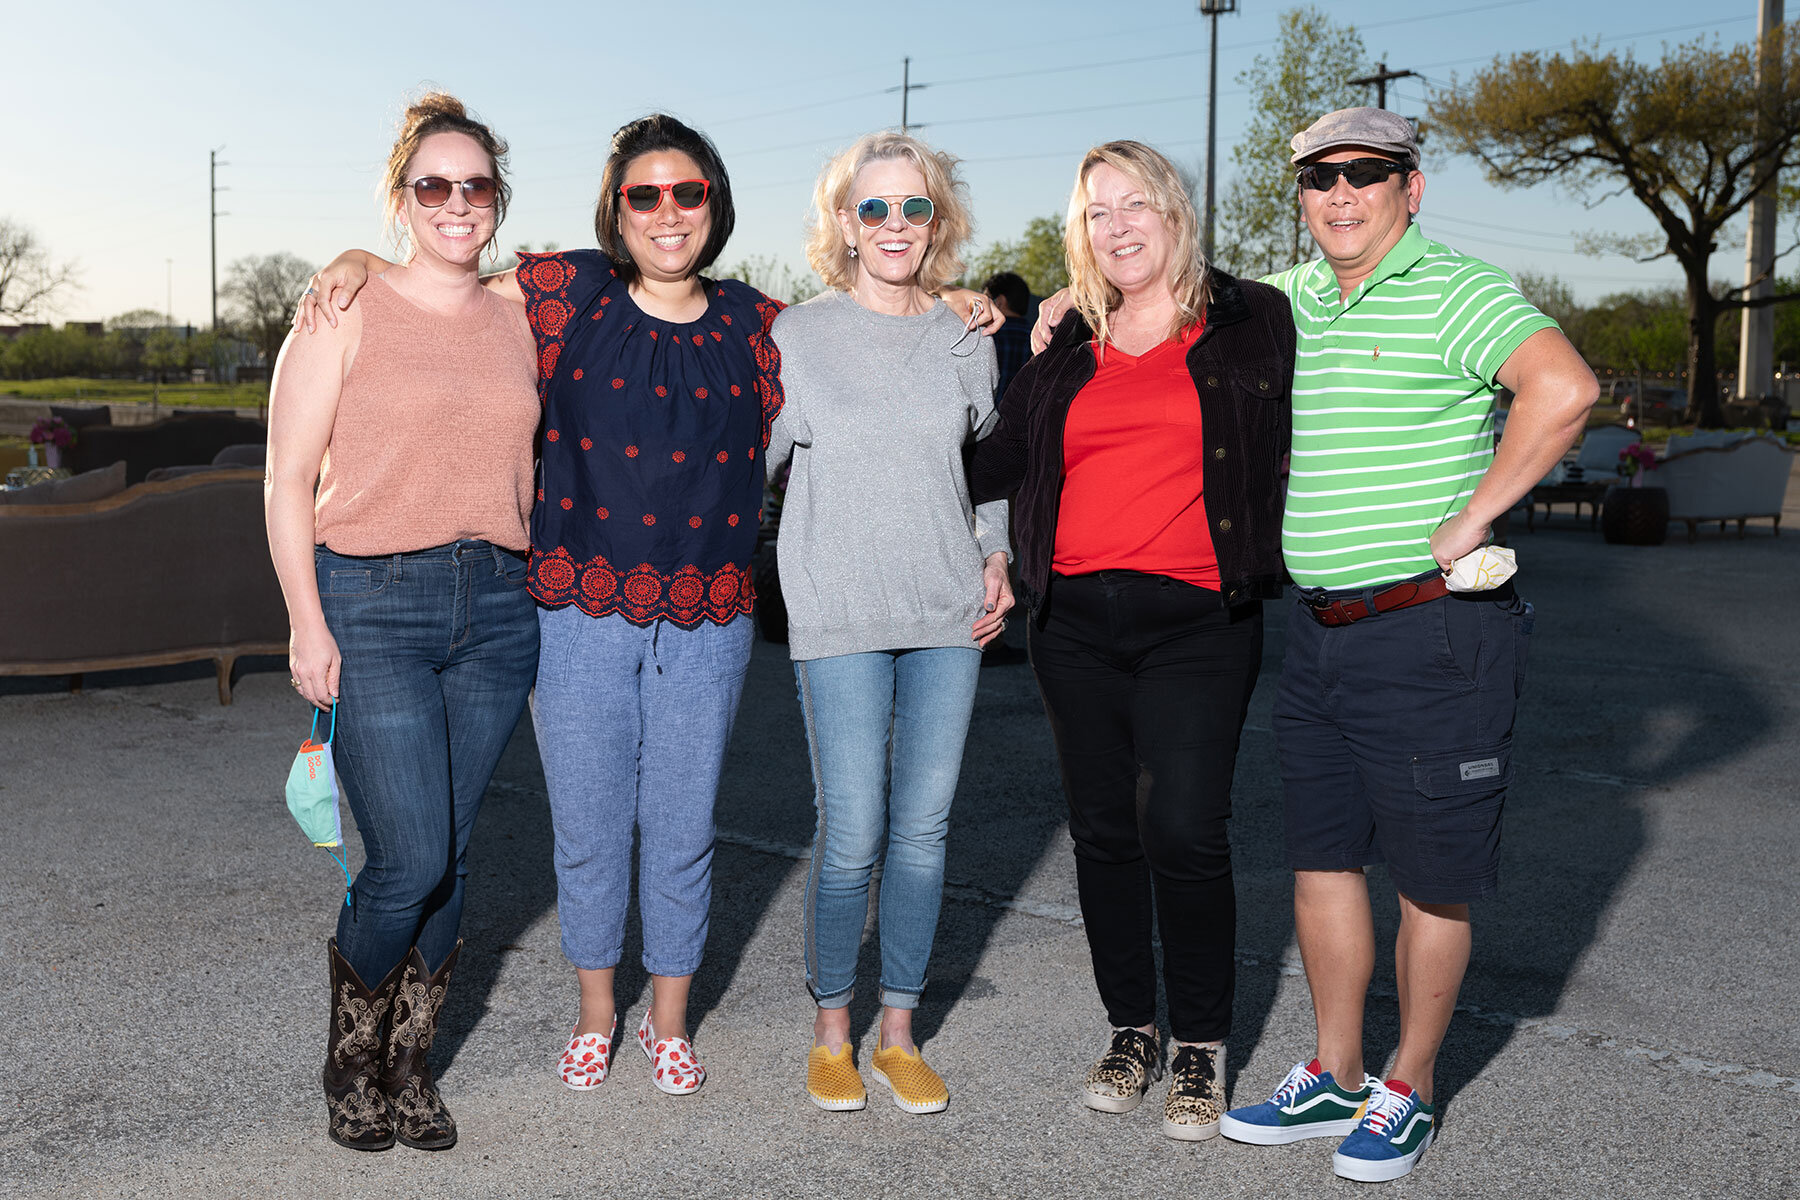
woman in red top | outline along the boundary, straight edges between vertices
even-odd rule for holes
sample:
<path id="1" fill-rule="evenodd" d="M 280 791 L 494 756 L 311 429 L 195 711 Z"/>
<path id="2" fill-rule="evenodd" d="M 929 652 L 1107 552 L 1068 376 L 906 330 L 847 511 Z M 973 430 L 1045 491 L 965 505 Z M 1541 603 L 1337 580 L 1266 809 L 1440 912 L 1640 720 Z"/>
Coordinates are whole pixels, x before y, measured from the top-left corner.
<path id="1" fill-rule="evenodd" d="M 1197 248 L 1197 218 L 1171 162 L 1142 143 L 1115 141 L 1088 152 L 1078 172 L 1065 235 L 1074 312 L 1007 390 L 996 431 L 978 446 L 971 481 L 978 500 L 1015 490 L 1014 533 L 1024 591 L 1033 603 L 1030 653 L 1055 736 L 1069 806 L 1079 894 L 1097 985 L 1112 1028 L 1107 1049 L 1085 1078 L 1080 1099 L 1101 1112 L 1128 1112 L 1161 1074 L 1152 932 L 1160 925 L 1170 1026 L 1176 1043 L 1163 1131 L 1185 1141 L 1215 1136 L 1224 1104 L 1223 1063 L 1234 981 L 1235 909 L 1227 826 L 1237 742 L 1263 653 L 1260 595 L 1279 580 L 1279 466 L 1287 444 L 1294 331 L 1287 302 L 1277 291 L 1210 270 Z"/>

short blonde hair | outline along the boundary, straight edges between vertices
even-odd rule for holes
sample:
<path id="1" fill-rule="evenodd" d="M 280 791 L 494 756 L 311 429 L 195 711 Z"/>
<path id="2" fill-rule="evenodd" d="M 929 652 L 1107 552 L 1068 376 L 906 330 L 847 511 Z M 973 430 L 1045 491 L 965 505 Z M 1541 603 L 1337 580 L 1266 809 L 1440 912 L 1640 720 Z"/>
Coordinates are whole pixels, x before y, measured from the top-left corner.
<path id="1" fill-rule="evenodd" d="M 966 186 L 956 175 L 957 159 L 907 134 L 883 131 L 863 136 L 829 162 L 816 182 L 805 251 L 810 265 L 828 287 L 849 291 L 855 279 L 855 262 L 836 219 L 837 212 L 852 206 L 850 192 L 858 172 L 873 162 L 903 158 L 918 168 L 925 180 L 926 192 L 934 207 L 931 238 L 916 278 L 920 287 L 932 294 L 963 273 L 961 250 L 973 232 Z"/>
<path id="2" fill-rule="evenodd" d="M 1070 279 L 1069 298 L 1103 345 L 1109 336 L 1109 315 L 1122 303 L 1123 296 L 1103 275 L 1093 249 L 1087 221 L 1088 179 L 1095 166 L 1110 165 L 1133 181 L 1144 193 L 1150 207 L 1170 225 L 1175 242 L 1168 281 L 1178 309 L 1175 326 L 1168 333 L 1172 338 L 1201 318 L 1210 299 L 1209 270 L 1199 244 L 1199 222 L 1193 203 L 1173 163 L 1158 151 L 1140 142 L 1124 140 L 1105 143 L 1089 150 L 1082 159 L 1071 196 L 1064 239 Z"/>

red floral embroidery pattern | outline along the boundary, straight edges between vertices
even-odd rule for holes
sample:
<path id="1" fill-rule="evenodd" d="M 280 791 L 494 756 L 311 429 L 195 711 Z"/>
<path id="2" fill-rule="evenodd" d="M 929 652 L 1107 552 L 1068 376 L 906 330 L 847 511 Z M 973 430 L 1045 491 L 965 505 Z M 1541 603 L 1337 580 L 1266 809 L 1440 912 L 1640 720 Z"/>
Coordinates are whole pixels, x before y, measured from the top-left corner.
<path id="1" fill-rule="evenodd" d="M 762 424 L 761 445 L 767 447 L 773 421 L 783 407 L 784 397 L 780 377 L 780 351 L 768 333 L 774 321 L 785 305 L 765 296 L 755 304 L 761 320 L 761 330 L 749 338 L 757 366 L 758 376 L 754 385 L 762 407 Z"/>
<path id="2" fill-rule="evenodd" d="M 679 450 L 672 453 L 671 457 L 674 462 L 678 464 L 685 462 L 686 455 L 684 451 Z"/>
<path id="3" fill-rule="evenodd" d="M 697 515 L 689 518 L 688 524 L 692 528 L 699 529 L 703 523 L 701 517 Z"/>
<path id="4" fill-rule="evenodd" d="M 553 377 L 563 344 L 563 333 L 575 310 L 568 300 L 568 288 L 577 276 L 576 268 L 558 255 L 541 256 L 526 254 L 515 276 L 525 294 L 528 321 L 538 342 L 539 395 L 541 403 L 547 402 L 548 381 Z"/>
<path id="5" fill-rule="evenodd" d="M 579 380 L 583 378 L 583 371 L 581 368 L 577 368 L 573 371 L 572 376 L 575 380 Z"/>
<path id="6" fill-rule="evenodd" d="M 604 507 L 600 507 L 596 509 L 596 514 L 599 519 L 604 520 L 608 518 L 610 514 L 608 509 Z"/>
<path id="7" fill-rule="evenodd" d="M 625 382 L 623 378 L 614 378 L 612 382 L 613 389 L 623 389 Z"/>
<path id="8" fill-rule="evenodd" d="M 571 498 L 564 497 L 560 502 L 560 504 L 563 510 L 568 511 L 572 509 L 573 503 Z"/>
<path id="9" fill-rule="evenodd" d="M 741 393 L 741 388 L 736 384 L 732 384 L 729 389 L 732 396 L 739 396 Z"/>
<path id="10" fill-rule="evenodd" d="M 646 527 L 654 526 L 656 522 L 654 514 L 645 513 L 642 519 L 643 523 Z"/>
<path id="11" fill-rule="evenodd" d="M 601 617 L 618 612 L 635 624 L 646 625 L 661 617 L 683 628 L 693 628 L 706 620 L 720 625 L 753 610 L 755 593 L 748 571 L 728 563 L 709 576 L 690 563 L 667 575 L 643 562 L 625 572 L 598 555 L 586 564 L 577 564 L 563 547 L 547 552 L 534 551 L 531 562 L 530 592 L 541 602 L 551 608 L 573 604 L 591 616 Z"/>
<path id="12" fill-rule="evenodd" d="M 691 337 L 691 343 L 697 346 L 703 344 L 704 339 L 704 335 L 700 334 L 696 334 Z"/>
<path id="13" fill-rule="evenodd" d="M 710 335 L 715 342 L 722 342 L 722 334 L 717 331 L 710 331 Z"/>
<path id="14" fill-rule="evenodd" d="M 589 451 L 592 449 L 593 445 L 592 439 L 583 437 L 580 443 L 581 449 L 585 451 Z"/>
<path id="15" fill-rule="evenodd" d="M 553 443 L 559 440 L 559 431 L 555 429 L 550 429 L 546 431 L 546 439 Z"/>
<path id="16" fill-rule="evenodd" d="M 739 515 L 734 513 L 727 517 L 728 526 L 735 527 L 739 524 Z"/>
<path id="17" fill-rule="evenodd" d="M 639 448 L 635 445 L 628 445 L 625 450 L 627 457 L 636 458 L 639 453 Z"/>
<path id="18" fill-rule="evenodd" d="M 729 456 L 727 451 L 721 450 L 716 454 L 716 460 L 721 463 L 724 463 L 728 461 Z"/>
<path id="19" fill-rule="evenodd" d="M 659 397 L 667 397 L 667 388 L 663 385 L 657 385 L 654 390 L 656 395 Z"/>
<path id="20" fill-rule="evenodd" d="M 704 387 L 699 387 L 695 389 L 695 393 L 696 398 L 703 399 L 707 398 L 708 394 L 708 390 Z"/>

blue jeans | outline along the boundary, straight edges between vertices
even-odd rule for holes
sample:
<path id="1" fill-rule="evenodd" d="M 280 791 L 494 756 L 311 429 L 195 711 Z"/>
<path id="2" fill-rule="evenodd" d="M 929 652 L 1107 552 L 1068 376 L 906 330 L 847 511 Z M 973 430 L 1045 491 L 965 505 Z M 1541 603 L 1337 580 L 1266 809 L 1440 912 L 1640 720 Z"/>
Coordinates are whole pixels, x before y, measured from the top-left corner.
<path id="1" fill-rule="evenodd" d="M 320 546 L 314 554 L 323 615 L 342 656 L 333 761 L 363 842 L 366 858 L 352 888 L 352 904 L 339 910 L 337 937 L 340 952 L 364 981 L 377 982 L 415 946 L 434 971 L 456 944 L 463 904 L 466 848 L 483 793 L 521 715 L 536 669 L 538 633 L 534 601 L 526 590 L 526 562 L 483 541 L 464 541 L 428 550 L 379 558 L 344 557 Z"/>
<path id="2" fill-rule="evenodd" d="M 690 976 L 700 966 L 707 934 L 717 785 L 749 662 L 753 626 L 749 616 L 686 630 L 662 621 L 639 627 L 617 614 L 596 619 L 573 606 L 540 610 L 541 648 L 533 715 L 552 815 L 563 953 L 577 969 L 614 968 L 622 956 L 634 827 L 639 835 L 638 887 L 643 936 L 643 966 L 651 975 Z"/>
<path id="3" fill-rule="evenodd" d="M 874 865 L 886 846 L 879 907 L 882 1005 L 913 1009 L 923 991 L 941 900 L 948 818 L 959 774 L 982 659 L 979 649 L 955 647 L 861 653 L 798 661 L 795 665 L 812 762 L 818 820 L 809 870 L 804 922 L 807 983 L 820 1008 L 849 1005 L 868 906 L 869 883 Z"/>

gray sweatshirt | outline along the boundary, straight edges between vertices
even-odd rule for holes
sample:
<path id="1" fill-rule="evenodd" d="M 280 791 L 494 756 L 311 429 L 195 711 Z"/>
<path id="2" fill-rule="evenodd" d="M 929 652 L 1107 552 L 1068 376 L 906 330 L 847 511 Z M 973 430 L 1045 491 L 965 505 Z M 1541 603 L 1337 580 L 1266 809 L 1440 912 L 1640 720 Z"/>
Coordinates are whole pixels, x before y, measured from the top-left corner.
<path id="1" fill-rule="evenodd" d="M 844 292 L 830 291 L 780 313 L 771 330 L 780 352 L 784 407 L 774 423 L 765 463 L 771 480 L 792 460 L 777 549 L 782 594 L 788 609 L 791 658 L 801 660 L 878 650 L 975 645 L 970 628 L 983 610 L 985 555 L 1009 549 L 1004 500 L 971 508 L 962 457 L 965 441 L 989 430 L 996 418 L 992 390 L 998 373 L 992 343 L 970 332 L 942 301 L 922 316 L 893 316 L 871 312 Z"/>

